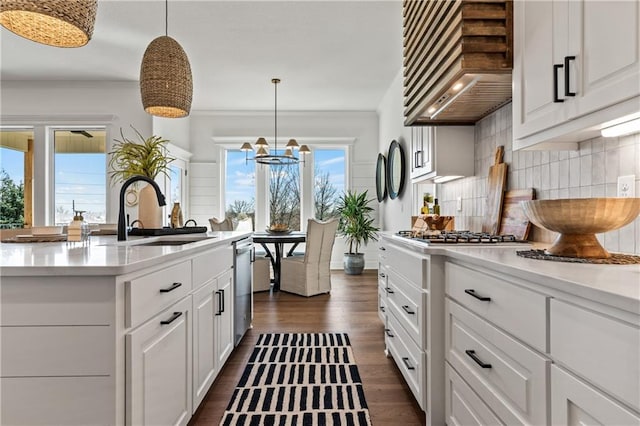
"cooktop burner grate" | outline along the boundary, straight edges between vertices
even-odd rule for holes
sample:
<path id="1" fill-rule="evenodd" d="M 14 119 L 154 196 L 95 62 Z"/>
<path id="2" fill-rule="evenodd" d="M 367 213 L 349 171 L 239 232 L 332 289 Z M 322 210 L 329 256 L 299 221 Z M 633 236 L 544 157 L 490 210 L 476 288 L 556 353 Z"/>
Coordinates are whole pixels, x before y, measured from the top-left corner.
<path id="1" fill-rule="evenodd" d="M 495 235 L 481 232 L 461 231 L 441 231 L 437 232 L 429 231 L 425 232 L 401 231 L 397 234 L 402 237 L 408 238 L 430 244 L 465 244 L 469 245 L 484 244 L 526 243 L 529 241 L 519 239 L 512 235 Z"/>

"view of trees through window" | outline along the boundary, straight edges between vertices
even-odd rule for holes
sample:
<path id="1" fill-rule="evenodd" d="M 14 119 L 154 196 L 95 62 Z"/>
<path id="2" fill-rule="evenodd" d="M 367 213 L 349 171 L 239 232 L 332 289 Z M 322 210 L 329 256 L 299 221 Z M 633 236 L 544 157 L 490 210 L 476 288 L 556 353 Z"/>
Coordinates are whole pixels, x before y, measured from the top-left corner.
<path id="1" fill-rule="evenodd" d="M 302 165 L 261 166 L 256 164 L 254 160 L 245 161 L 245 153 L 238 150 L 227 150 L 225 168 L 225 215 L 237 221 L 250 217 L 255 225 L 256 210 L 268 213 L 267 225 L 282 224 L 293 230 L 302 230 L 301 206 L 311 202 L 314 211 L 309 214 L 319 220 L 325 221 L 337 216 L 336 209 L 337 200 L 346 189 L 345 182 L 346 157 L 344 148 L 313 148 L 313 167 Z M 307 179 L 313 181 L 312 194 L 303 194 L 301 182 Z M 264 206 L 256 206 L 256 190 L 267 192 L 262 199 L 266 200 Z M 256 174 L 268 179 L 267 186 L 256 186 Z M 313 199 L 305 202 L 305 197 L 313 197 Z"/>
<path id="2" fill-rule="evenodd" d="M 3 130 L 0 133 L 0 229 L 21 228 L 25 226 L 25 204 L 24 193 L 25 171 L 25 155 L 28 150 L 28 140 L 33 138 L 33 131 L 29 130 Z"/>

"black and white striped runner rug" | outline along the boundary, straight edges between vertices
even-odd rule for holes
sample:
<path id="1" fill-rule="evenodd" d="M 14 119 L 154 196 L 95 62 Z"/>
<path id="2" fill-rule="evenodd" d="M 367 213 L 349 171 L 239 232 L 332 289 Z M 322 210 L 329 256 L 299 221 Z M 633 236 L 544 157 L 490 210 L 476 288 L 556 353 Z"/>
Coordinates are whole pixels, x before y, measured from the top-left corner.
<path id="1" fill-rule="evenodd" d="M 227 408 L 220 425 L 274 426 L 313 425 L 372 425 L 358 369 L 354 359 L 347 333 L 282 333 L 278 334 L 261 334 Z"/>

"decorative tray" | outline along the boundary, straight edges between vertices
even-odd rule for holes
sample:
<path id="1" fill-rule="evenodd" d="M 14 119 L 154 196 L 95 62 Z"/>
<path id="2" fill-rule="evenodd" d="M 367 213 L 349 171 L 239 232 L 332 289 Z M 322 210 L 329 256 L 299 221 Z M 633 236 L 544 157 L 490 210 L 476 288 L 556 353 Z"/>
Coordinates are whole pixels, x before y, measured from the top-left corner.
<path id="1" fill-rule="evenodd" d="M 153 236 L 176 235 L 183 234 L 202 233 L 206 233 L 208 229 L 206 226 L 187 226 L 189 227 L 175 228 L 166 227 L 162 228 L 154 229 L 134 228 L 129 231 L 127 235 L 136 236 Z"/>

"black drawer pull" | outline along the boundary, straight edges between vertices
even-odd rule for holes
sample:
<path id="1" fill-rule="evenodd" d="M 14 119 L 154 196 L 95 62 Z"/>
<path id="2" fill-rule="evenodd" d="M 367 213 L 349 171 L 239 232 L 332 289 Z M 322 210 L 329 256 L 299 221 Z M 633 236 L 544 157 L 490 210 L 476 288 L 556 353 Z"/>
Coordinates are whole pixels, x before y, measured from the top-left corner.
<path id="1" fill-rule="evenodd" d="M 218 297 L 218 312 L 214 314 L 216 315 L 214 316 L 220 316 L 222 312 L 222 295 L 221 291 L 216 291 L 215 293 Z"/>
<path id="2" fill-rule="evenodd" d="M 405 357 L 403 357 L 402 360 L 409 371 L 410 370 L 414 370 L 415 368 L 409 362 L 409 358 Z"/>
<path id="3" fill-rule="evenodd" d="M 383 273 L 379 273 L 379 276 L 382 278 L 386 278 L 386 275 Z"/>
<path id="4" fill-rule="evenodd" d="M 396 293 L 389 287 L 386 287 L 385 290 L 388 294 L 392 294 Z"/>
<path id="5" fill-rule="evenodd" d="M 182 286 L 182 283 L 178 282 L 174 282 L 170 287 L 160 289 L 160 293 L 167 293 L 172 291 L 176 289 L 181 286 Z"/>
<path id="6" fill-rule="evenodd" d="M 575 92 L 571 92 L 570 89 L 570 72 L 569 65 L 570 61 L 575 60 L 575 56 L 565 56 L 564 61 L 564 73 L 565 79 L 564 77 L 565 87 L 565 96 L 575 96 L 576 94 Z"/>
<path id="7" fill-rule="evenodd" d="M 554 64 L 553 67 L 553 102 L 556 103 L 560 103 L 564 102 L 564 100 L 559 98 L 558 95 L 558 70 L 564 67 L 564 65 L 560 64 Z"/>
<path id="8" fill-rule="evenodd" d="M 392 338 L 395 337 L 390 331 L 390 329 L 385 329 L 385 332 L 387 336 Z"/>
<path id="9" fill-rule="evenodd" d="M 164 320 L 159 323 L 162 325 L 166 325 L 170 324 L 182 315 L 182 312 L 174 312 L 172 316 L 167 320 Z"/>
<path id="10" fill-rule="evenodd" d="M 402 308 L 406 313 L 410 315 L 414 315 L 416 313 L 410 309 L 408 305 L 403 305 Z"/>
<path id="11" fill-rule="evenodd" d="M 485 363 L 478 358 L 474 350 L 465 350 L 465 353 L 477 363 L 480 367 L 485 368 L 492 368 L 492 365 L 490 364 Z"/>
<path id="12" fill-rule="evenodd" d="M 463 291 L 467 294 L 472 296 L 477 299 L 481 301 L 491 301 L 491 297 L 479 296 L 476 294 L 474 289 L 466 289 Z"/>
<path id="13" fill-rule="evenodd" d="M 380 306 L 381 313 L 382 312 L 386 312 L 386 310 L 384 306 Z"/>
<path id="14" fill-rule="evenodd" d="M 386 251 L 386 248 L 382 246 L 378 248 L 380 249 L 378 250 L 385 251 Z"/>
<path id="15" fill-rule="evenodd" d="M 224 294 L 225 289 L 221 289 L 220 291 L 221 295 L 220 299 L 221 301 L 221 308 L 220 313 L 225 312 L 225 306 L 224 299 L 225 301 Z"/>

